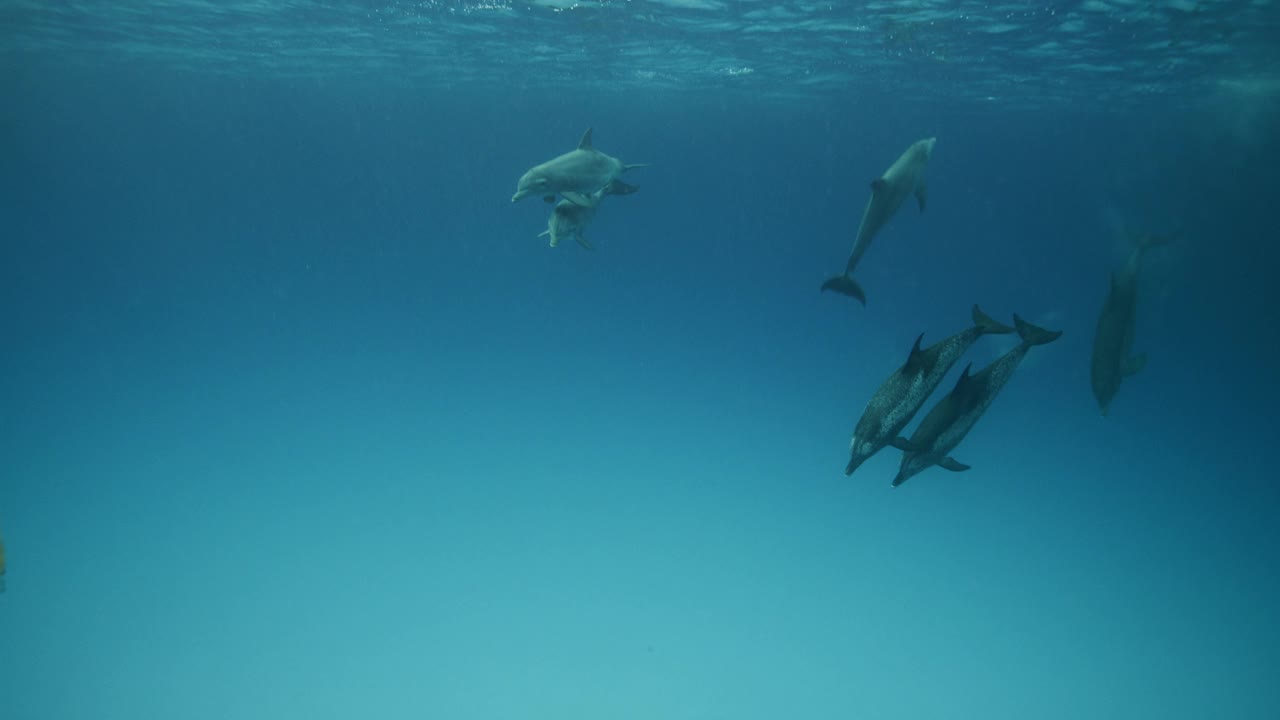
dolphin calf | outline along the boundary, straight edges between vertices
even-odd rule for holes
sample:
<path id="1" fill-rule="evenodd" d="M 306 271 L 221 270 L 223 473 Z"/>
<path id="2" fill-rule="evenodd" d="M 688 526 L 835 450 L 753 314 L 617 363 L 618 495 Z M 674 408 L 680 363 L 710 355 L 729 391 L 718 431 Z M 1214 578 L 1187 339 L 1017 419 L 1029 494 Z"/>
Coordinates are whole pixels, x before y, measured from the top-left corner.
<path id="1" fill-rule="evenodd" d="M 594 217 L 600 203 L 606 194 L 631 194 L 639 188 L 614 179 L 609 185 L 585 197 L 589 204 L 585 205 L 576 204 L 568 200 L 561 200 L 554 207 L 551 215 L 548 220 L 548 227 L 538 237 L 549 236 L 551 247 L 556 247 L 562 239 L 571 237 L 588 250 L 593 250 L 592 246 L 585 237 L 585 229 Z"/>
<path id="2" fill-rule="evenodd" d="M 1118 273 L 1112 272 L 1109 292 L 1098 319 L 1091 359 L 1091 385 L 1102 415 L 1106 416 L 1123 379 L 1142 370 L 1146 362 L 1146 354 L 1131 355 L 1136 322 L 1137 283 L 1142 257 L 1147 250 L 1168 243 L 1171 237 L 1147 234 L 1137 238 L 1134 247 L 1125 264 Z"/>
<path id="3" fill-rule="evenodd" d="M 978 338 L 986 334 L 1007 334 L 1015 330 L 992 320 L 975 304 L 972 309 L 973 325 L 922 350 L 920 345 L 923 334 L 917 338 L 906 362 L 884 381 L 868 403 L 854 431 L 850 444 L 851 459 L 845 469 L 845 474 L 850 475 L 871 456 L 894 441 L 957 361 Z"/>
<path id="4" fill-rule="evenodd" d="M 1022 342 L 1016 347 L 974 375 L 970 374 L 971 364 L 965 370 L 952 391 L 932 408 L 908 440 L 898 438 L 891 444 L 904 451 L 899 471 L 892 484 L 897 487 L 911 477 L 934 465 L 956 472 L 967 470 L 969 466 L 960 463 L 948 455 L 963 439 L 989 407 L 1031 347 L 1052 342 L 1062 335 L 1060 331 L 1048 331 L 1026 322 L 1014 314 L 1015 325 Z"/>
<path id="5" fill-rule="evenodd" d="M 513 203 L 530 195 L 542 195 L 547 202 L 552 202 L 557 193 L 576 204 L 586 206 L 590 204 L 590 195 L 608 186 L 627 170 L 647 166 L 643 164 L 626 164 L 593 148 L 592 143 L 592 130 L 588 128 L 576 149 L 529 169 L 519 180 L 517 190 L 511 199 Z"/>
<path id="6" fill-rule="evenodd" d="M 916 141 L 878 178 L 871 182 L 872 195 L 867 204 L 844 272 L 825 281 L 821 287 L 821 291 L 831 290 L 853 297 L 865 305 L 865 294 L 860 286 L 852 277 L 853 270 L 869 247 L 874 237 L 895 214 L 909 195 L 915 195 L 921 212 L 925 209 L 927 194 L 925 182 L 925 171 L 936 141 L 934 137 Z"/>

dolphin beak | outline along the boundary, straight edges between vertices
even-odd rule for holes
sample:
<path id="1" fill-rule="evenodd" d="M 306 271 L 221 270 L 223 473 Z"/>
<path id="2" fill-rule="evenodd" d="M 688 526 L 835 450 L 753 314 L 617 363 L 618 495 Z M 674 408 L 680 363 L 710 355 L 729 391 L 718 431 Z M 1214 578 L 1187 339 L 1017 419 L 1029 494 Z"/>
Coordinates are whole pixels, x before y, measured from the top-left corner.
<path id="1" fill-rule="evenodd" d="M 858 469 L 865 461 L 867 457 L 853 454 L 845 469 L 845 475 L 848 476 Z"/>

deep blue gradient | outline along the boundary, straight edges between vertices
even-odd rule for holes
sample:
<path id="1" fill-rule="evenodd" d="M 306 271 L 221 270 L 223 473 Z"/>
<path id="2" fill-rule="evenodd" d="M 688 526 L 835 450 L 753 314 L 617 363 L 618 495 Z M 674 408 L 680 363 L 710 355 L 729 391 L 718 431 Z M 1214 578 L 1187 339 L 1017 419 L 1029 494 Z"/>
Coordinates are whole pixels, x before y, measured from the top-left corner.
<path id="1" fill-rule="evenodd" d="M 1274 95 L 1152 102 L 1138 111 L 1077 102 L 1009 110 L 989 101 L 816 92 L 802 102 L 656 89 L 620 93 L 414 89 L 401 83 L 203 74 L 145 64 L 97 69 L 10 55 L 0 89 L 0 527 L 8 553 L 7 592 L 0 594 L 0 715 L 4 720 L 184 718 L 716 719 L 837 718 L 1269 718 L 1280 703 L 1276 448 L 1277 119 Z M 891 489 L 899 453 L 886 449 L 846 479 L 848 437 L 869 396 L 924 331 L 927 343 L 965 327 L 973 302 L 1000 319 L 1015 313 L 1065 334 L 1035 350 L 955 456 L 974 468 L 960 475 L 935 468 Z M 589 125 L 600 150 L 649 167 L 628 174 L 640 193 L 606 200 L 591 230 L 596 252 L 539 238 L 549 206 L 508 200 L 525 168 L 572 148 Z M 1089 348 L 1110 272 L 1128 253 L 1121 229 L 1183 232 L 1176 244 L 1150 253 L 1142 278 L 1137 347 L 1151 358 L 1101 419 L 1089 389 Z M 912 141 L 936 134 L 927 213 L 904 207 L 858 268 L 868 306 L 817 291 L 843 265 L 872 180 Z M 962 362 L 983 366 L 1010 345 L 987 337 Z"/>

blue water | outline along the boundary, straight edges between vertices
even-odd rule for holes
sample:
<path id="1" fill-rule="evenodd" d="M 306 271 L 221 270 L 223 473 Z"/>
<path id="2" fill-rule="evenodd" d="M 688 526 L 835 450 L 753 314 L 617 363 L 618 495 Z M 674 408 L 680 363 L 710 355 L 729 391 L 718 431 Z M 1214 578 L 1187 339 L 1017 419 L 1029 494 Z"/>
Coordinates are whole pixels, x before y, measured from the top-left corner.
<path id="1" fill-rule="evenodd" d="M 837 718 L 1271 718 L 1280 703 L 1280 537 L 1273 451 L 1277 445 L 1275 169 L 1280 158 L 1280 54 L 1268 40 L 1278 11 L 1271 3 L 875 4 L 848 10 L 806 3 L 6 3 L 0 14 L 0 521 L 8 565 L 0 607 L 0 718 L 6 720 L 184 718 L 716 719 Z M 849 436 L 867 400 L 923 331 L 927 343 L 966 327 L 973 302 L 1001 320 L 1015 312 L 1064 336 L 1034 350 L 954 456 L 973 468 L 960 475 L 935 468 L 891 489 L 900 453 L 887 448 L 846 479 Z M 550 205 L 508 202 L 524 169 L 572 148 L 590 126 L 597 149 L 647 167 L 627 173 L 639 193 L 606 199 L 588 232 L 596 250 L 541 239 Z M 1109 275 L 1129 254 L 1124 232 L 1182 232 L 1142 269 L 1136 348 L 1150 358 L 1101 418 L 1089 386 L 1089 354 Z M 868 305 L 817 290 L 843 264 L 873 179 L 913 140 L 936 135 L 926 213 L 905 205 L 858 266 Z M 982 368 L 1012 343 L 982 338 L 929 401 L 941 399 L 967 362 Z"/>

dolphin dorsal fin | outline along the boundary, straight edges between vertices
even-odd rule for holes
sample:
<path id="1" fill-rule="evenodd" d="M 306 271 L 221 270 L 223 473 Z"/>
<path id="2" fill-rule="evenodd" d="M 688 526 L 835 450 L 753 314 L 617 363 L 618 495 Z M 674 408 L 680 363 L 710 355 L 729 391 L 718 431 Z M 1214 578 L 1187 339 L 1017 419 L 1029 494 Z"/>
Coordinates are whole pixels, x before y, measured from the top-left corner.
<path id="1" fill-rule="evenodd" d="M 972 365 L 971 361 L 966 367 L 957 381 L 953 392 L 959 394 L 967 391 L 967 390 L 972 383 L 971 371 Z"/>
<path id="2" fill-rule="evenodd" d="M 589 150 L 593 149 L 592 144 L 592 128 L 588 128 L 583 135 L 580 141 L 578 148 L 580 150 Z"/>
<path id="3" fill-rule="evenodd" d="M 921 343 L 923 336 L 922 332 L 916 339 L 906 363 L 906 369 L 909 373 L 918 371 L 923 360 L 921 348 Z"/>

